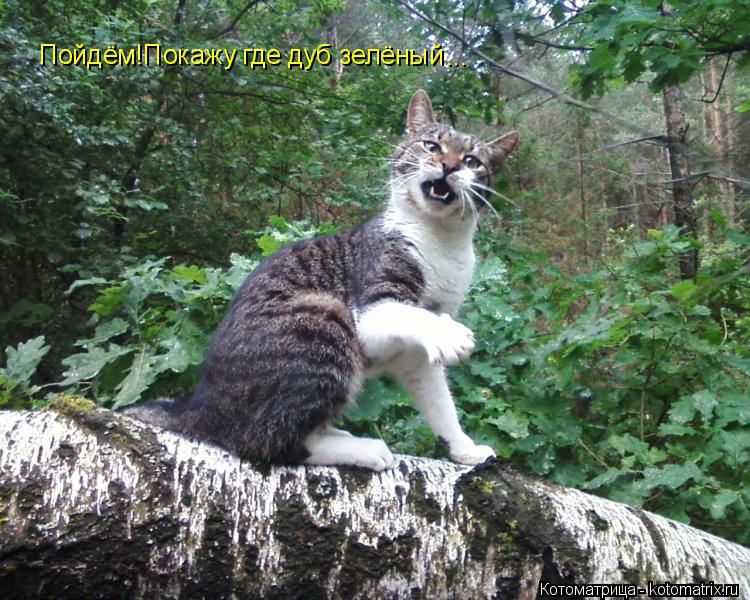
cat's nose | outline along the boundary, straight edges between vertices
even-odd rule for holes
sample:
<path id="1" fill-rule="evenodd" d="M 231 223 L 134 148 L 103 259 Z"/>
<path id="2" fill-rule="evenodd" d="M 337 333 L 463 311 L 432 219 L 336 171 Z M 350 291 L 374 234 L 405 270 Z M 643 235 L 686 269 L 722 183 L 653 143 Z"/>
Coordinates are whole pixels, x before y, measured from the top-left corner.
<path id="1" fill-rule="evenodd" d="M 456 161 L 448 159 L 442 159 L 442 165 L 444 176 L 446 176 L 456 171 L 460 168 L 460 161 Z"/>

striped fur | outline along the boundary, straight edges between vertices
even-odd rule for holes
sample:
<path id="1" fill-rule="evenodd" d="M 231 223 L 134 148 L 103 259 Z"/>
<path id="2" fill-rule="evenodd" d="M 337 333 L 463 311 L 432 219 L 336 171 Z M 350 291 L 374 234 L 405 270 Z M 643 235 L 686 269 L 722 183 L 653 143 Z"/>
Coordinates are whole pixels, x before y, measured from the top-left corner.
<path id="1" fill-rule="evenodd" d="M 417 303 L 423 291 L 423 278 L 414 260 L 403 249 L 403 239 L 394 234 L 384 235 L 380 219 L 343 233 L 292 244 L 267 257 L 244 282 L 217 331 L 204 364 L 202 378 L 178 427 L 184 433 L 222 445 L 243 457 L 274 461 L 300 461 L 307 456 L 302 441 L 317 428 L 331 420 L 356 394 L 363 377 L 366 360 L 358 339 L 353 312 L 375 303 L 391 300 Z"/>

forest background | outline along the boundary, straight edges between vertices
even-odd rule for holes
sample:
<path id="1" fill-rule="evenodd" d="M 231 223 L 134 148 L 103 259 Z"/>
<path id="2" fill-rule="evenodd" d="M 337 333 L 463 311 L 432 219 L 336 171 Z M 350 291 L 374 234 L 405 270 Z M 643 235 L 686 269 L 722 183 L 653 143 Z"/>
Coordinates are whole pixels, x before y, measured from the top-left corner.
<path id="1" fill-rule="evenodd" d="M 386 198 L 389 155 L 403 132 L 406 102 L 415 88 L 424 87 L 444 120 L 487 138 L 515 127 L 522 136 L 490 199 L 501 218 L 485 213 L 477 243 L 479 262 L 461 320 L 477 333 L 477 347 L 470 359 L 449 371 L 462 421 L 475 439 L 491 444 L 502 458 L 549 479 L 662 513 L 748 545 L 750 541 L 750 305 L 750 73 L 750 3 L 725 0 L 613 0 L 515 1 L 237 0 L 0 0 L 0 338 L 6 361 L 0 371 L 0 408 L 44 407 L 57 393 L 81 394 L 111 408 L 164 394 L 183 399 L 194 385 L 204 351 L 232 293 L 257 261 L 286 242 L 347 227 L 377 213 Z M 308 49 L 330 43 L 333 61 L 310 67 L 279 65 L 114 65 L 40 64 L 43 42 L 74 50 L 158 43 L 164 48 L 215 49 Z M 442 452 L 402 390 L 390 380 L 370 381 L 358 405 L 343 417 L 344 425 L 356 433 L 381 436 L 397 451 L 437 456 Z M 341 48 L 433 49 L 442 46 L 446 65 L 363 65 L 339 60 Z"/>

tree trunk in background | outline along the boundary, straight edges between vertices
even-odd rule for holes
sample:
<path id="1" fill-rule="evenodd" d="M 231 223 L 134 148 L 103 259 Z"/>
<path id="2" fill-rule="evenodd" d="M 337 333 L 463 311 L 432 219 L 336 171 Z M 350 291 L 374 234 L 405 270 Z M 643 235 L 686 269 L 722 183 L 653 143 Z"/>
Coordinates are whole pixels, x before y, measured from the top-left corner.
<path id="1" fill-rule="evenodd" d="M 580 216 L 583 228 L 583 254 L 585 258 L 589 258 L 589 230 L 584 178 L 584 160 L 582 147 L 583 145 L 583 129 L 581 120 L 582 118 L 580 111 L 576 111 L 577 122 L 576 133 L 576 145 L 578 169 L 578 179 L 580 211 Z"/>
<path id="2" fill-rule="evenodd" d="M 337 16 L 331 16 L 328 24 L 326 27 L 324 36 L 326 43 L 330 44 L 334 50 L 331 64 L 331 68 L 333 73 L 332 83 L 332 87 L 337 90 L 340 88 L 340 84 L 343 73 L 343 65 L 339 57 L 339 47 L 337 21 Z"/>
<path id="3" fill-rule="evenodd" d="M 722 82 L 722 68 L 717 65 L 717 60 L 713 58 L 708 61 L 708 69 L 704 85 L 704 96 L 713 101 L 707 104 L 705 108 L 707 129 L 706 141 L 714 147 L 717 160 L 726 164 L 730 171 L 733 165 L 729 162 L 729 151 L 732 147 L 732 111 L 731 100 L 724 90 L 728 82 L 726 76 Z M 719 185 L 724 206 L 724 212 L 730 225 L 734 223 L 735 217 L 735 202 L 734 185 L 728 181 L 720 180 Z"/>
<path id="4" fill-rule="evenodd" d="M 212 446 L 195 443 L 68 397 L 46 412 L 0 412 L 0 587 L 4 599 L 37 597 L 218 598 L 537 598 L 540 582 L 552 584 L 621 583 L 646 587 L 649 581 L 734 583 L 742 598 L 750 599 L 750 550 L 657 515 L 558 486 L 498 464 L 486 464 L 474 469 L 436 460 L 400 456 L 398 468 L 375 474 L 361 469 L 299 466 L 255 468 Z"/>
<path id="5" fill-rule="evenodd" d="M 747 177 L 746 166 L 749 164 L 747 160 L 743 161 L 740 157 L 740 153 L 736 137 L 735 106 L 732 95 L 728 92 L 734 82 L 731 80 L 733 79 L 732 66 L 727 74 L 725 84 L 725 90 L 722 94 L 725 100 L 724 104 L 726 129 L 726 145 L 727 149 L 726 164 L 731 171 L 741 176 Z M 731 199 L 729 218 L 730 224 L 734 226 L 738 224 L 739 218 L 738 198 L 742 195 L 742 187 L 733 182 L 727 182 Z"/>
<path id="6" fill-rule="evenodd" d="M 741 176 L 746 178 L 750 177 L 750 171 L 747 166 L 750 165 L 750 111 L 740 112 L 734 115 L 733 124 L 733 153 L 735 166 L 741 167 L 737 170 Z M 750 186 L 744 185 L 738 185 L 736 188 L 736 218 L 738 223 L 743 223 L 746 227 L 750 225 Z"/>
<path id="7" fill-rule="evenodd" d="M 697 222 L 692 195 L 689 166 L 687 158 L 683 152 L 682 147 L 687 130 L 687 125 L 684 112 L 682 91 L 680 85 L 673 85 L 663 88 L 663 98 L 669 160 L 675 219 L 675 223 L 682 231 L 686 235 L 697 239 Z M 680 273 L 683 279 L 690 279 L 695 278 L 698 268 L 698 252 L 695 248 L 679 256 Z"/>

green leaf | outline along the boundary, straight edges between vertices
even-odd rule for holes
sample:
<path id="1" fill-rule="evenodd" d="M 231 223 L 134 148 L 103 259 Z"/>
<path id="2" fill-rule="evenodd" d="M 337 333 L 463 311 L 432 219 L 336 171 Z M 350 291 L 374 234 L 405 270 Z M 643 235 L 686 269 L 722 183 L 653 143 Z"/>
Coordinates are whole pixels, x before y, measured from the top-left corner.
<path id="1" fill-rule="evenodd" d="M 724 431 L 720 433 L 723 441 L 723 450 L 726 452 L 728 464 L 735 466 L 746 465 L 750 453 L 747 451 L 750 450 L 750 432 L 746 431 Z"/>
<path id="2" fill-rule="evenodd" d="M 508 281 L 508 269 L 504 261 L 496 256 L 490 256 L 477 264 L 474 272 L 473 287 L 482 287 L 487 284 L 507 285 Z"/>
<path id="3" fill-rule="evenodd" d="M 623 76 L 626 82 L 633 82 L 646 70 L 646 66 L 643 61 L 640 52 L 635 51 L 629 54 L 627 58 L 623 60 Z"/>
<path id="4" fill-rule="evenodd" d="M 263 234 L 256 242 L 258 246 L 261 250 L 264 257 L 278 250 L 281 246 L 281 242 L 269 234 Z"/>
<path id="5" fill-rule="evenodd" d="M 55 310 L 47 304 L 30 302 L 24 298 L 14 303 L 10 310 L 4 313 L 0 313 L 0 325 L 13 325 L 19 323 L 26 327 L 33 327 L 43 323 L 55 314 Z"/>
<path id="6" fill-rule="evenodd" d="M 178 373 L 184 371 L 191 365 L 200 363 L 202 359 L 202 352 L 198 353 L 190 352 L 190 348 L 185 345 L 182 340 L 175 338 L 168 338 L 161 343 L 162 347 L 168 350 L 165 354 L 156 355 L 153 362 L 155 374 L 168 370 Z"/>
<path id="7" fill-rule="evenodd" d="M 694 407 L 701 413 L 704 421 L 708 421 L 712 414 L 714 409 L 717 405 L 717 399 L 712 393 L 707 390 L 703 390 L 692 395 L 693 403 Z"/>
<path id="8" fill-rule="evenodd" d="M 89 310 L 100 314 L 104 316 L 109 316 L 123 301 L 125 294 L 125 288 L 122 286 L 112 286 L 101 291 L 95 302 L 89 306 Z"/>
<path id="9" fill-rule="evenodd" d="M 691 316 L 711 316 L 711 311 L 708 307 L 701 305 L 695 305 L 688 310 L 688 314 Z"/>
<path id="10" fill-rule="evenodd" d="M 377 379 L 370 379 L 365 385 L 355 404 L 346 408 L 345 415 L 346 420 L 371 422 L 378 421 L 387 411 L 389 407 L 396 405 L 410 405 L 405 393 L 399 386 L 392 385 L 383 380 Z"/>
<path id="11" fill-rule="evenodd" d="M 286 232 L 289 226 L 288 222 L 283 216 L 277 215 L 269 215 L 268 220 L 269 224 L 277 229 L 282 232 Z"/>
<path id="12" fill-rule="evenodd" d="M 747 358 L 736 355 L 729 355 L 725 357 L 726 362 L 746 375 L 750 376 L 750 358 Z"/>
<path id="13" fill-rule="evenodd" d="M 18 344 L 17 348 L 10 346 L 5 349 L 6 359 L 6 366 L 0 369 L 0 375 L 5 378 L 7 382 L 26 386 L 35 372 L 40 362 L 50 349 L 50 346 L 45 344 L 45 340 L 44 336 L 39 336 Z"/>
<path id="14" fill-rule="evenodd" d="M 699 482 L 703 481 L 705 478 L 699 467 L 694 462 L 686 462 L 682 464 L 667 464 L 660 467 L 646 468 L 643 473 L 644 477 L 638 484 L 643 487 L 644 491 L 648 492 L 655 487 L 662 486 L 672 490 L 684 485 L 687 481 L 692 480 Z"/>
<path id="15" fill-rule="evenodd" d="M 683 425 L 691 421 L 695 413 L 695 409 L 694 402 L 692 397 L 684 397 L 672 404 L 672 405 L 668 412 L 670 420 L 676 424 Z"/>
<path id="16" fill-rule="evenodd" d="M 741 233 L 734 229 L 727 229 L 725 233 L 728 240 L 740 246 L 750 246 L 750 235 Z"/>
<path id="17" fill-rule="evenodd" d="M 231 266 L 225 276 L 225 280 L 230 287 L 234 290 L 237 290 L 245 280 L 247 276 L 257 264 L 257 262 L 237 253 L 232 253 L 230 256 L 230 262 Z"/>
<path id="18" fill-rule="evenodd" d="M 682 300 L 691 295 L 696 288 L 696 286 L 692 279 L 687 279 L 679 281 L 670 288 L 670 294 L 678 300 Z"/>
<path id="19" fill-rule="evenodd" d="M 510 411 L 507 411 L 500 415 L 500 416 L 485 420 L 485 422 L 491 423 L 501 431 L 507 434 L 512 438 L 519 439 L 529 436 L 528 428 L 529 424 L 529 419 L 522 415 L 517 415 Z"/>
<path id="20" fill-rule="evenodd" d="M 586 483 L 582 487 L 585 489 L 594 489 L 610 485 L 622 476 L 631 474 L 633 472 L 629 469 L 617 468 L 610 468 L 605 471 Z"/>
<path id="21" fill-rule="evenodd" d="M 105 279 L 101 277 L 92 277 L 85 279 L 80 279 L 73 282 L 66 291 L 65 294 L 68 295 L 80 287 L 84 286 L 93 285 L 99 285 L 109 283 L 109 280 Z"/>
<path id="22" fill-rule="evenodd" d="M 631 454 L 644 459 L 648 453 L 649 444 L 629 434 L 625 434 L 620 436 L 614 435 L 609 437 L 608 440 L 614 449 L 622 456 Z"/>
<path id="23" fill-rule="evenodd" d="M 727 424 L 735 422 L 744 425 L 750 424 L 750 395 L 739 393 L 724 393 L 720 397 L 716 410 L 717 417 L 715 423 L 715 428 L 724 428 Z"/>
<path id="24" fill-rule="evenodd" d="M 615 65 L 616 61 L 616 51 L 614 51 L 606 44 L 599 44 L 587 56 L 587 63 L 592 68 L 601 71 L 607 71 Z"/>
<path id="25" fill-rule="evenodd" d="M 697 433 L 696 429 L 677 423 L 667 422 L 661 424 L 659 427 L 659 435 L 664 436 L 674 436 L 693 435 Z"/>
<path id="26" fill-rule="evenodd" d="M 157 362 L 157 358 L 153 355 L 149 349 L 143 347 L 134 357 L 133 362 L 128 372 L 128 374 L 118 387 L 118 391 L 113 401 L 112 408 L 117 409 L 134 403 L 141 399 L 142 394 L 155 380 L 158 372 L 154 367 Z"/>
<path id="27" fill-rule="evenodd" d="M 708 509 L 712 518 L 719 520 L 724 519 L 726 515 L 726 509 L 735 503 L 741 500 L 741 496 L 737 491 L 731 490 L 723 490 L 717 494 L 709 493 L 708 492 L 702 495 L 699 500 L 699 504 L 704 508 Z"/>
<path id="28" fill-rule="evenodd" d="M 198 283 L 205 284 L 206 282 L 206 274 L 204 269 L 195 265 L 179 265 L 174 267 L 171 272 L 174 277 L 178 279 L 193 281 Z"/>
<path id="29" fill-rule="evenodd" d="M 76 346 L 87 346 L 100 345 L 107 341 L 113 337 L 120 335 L 128 331 L 128 323 L 119 317 L 115 317 L 98 325 L 92 338 L 77 341 Z"/>
<path id="30" fill-rule="evenodd" d="M 63 372 L 64 380 L 59 384 L 62 386 L 67 386 L 80 381 L 89 380 L 93 379 L 105 366 L 120 357 L 133 352 L 132 348 L 123 347 L 111 342 L 107 350 L 97 346 L 89 347 L 86 352 L 75 354 L 63 359 L 62 363 L 67 369 Z"/>
<path id="31" fill-rule="evenodd" d="M 506 372 L 505 368 L 495 364 L 483 361 L 473 360 L 468 362 L 469 369 L 474 374 L 484 379 L 489 385 L 498 385 L 504 383 L 506 380 Z"/>

